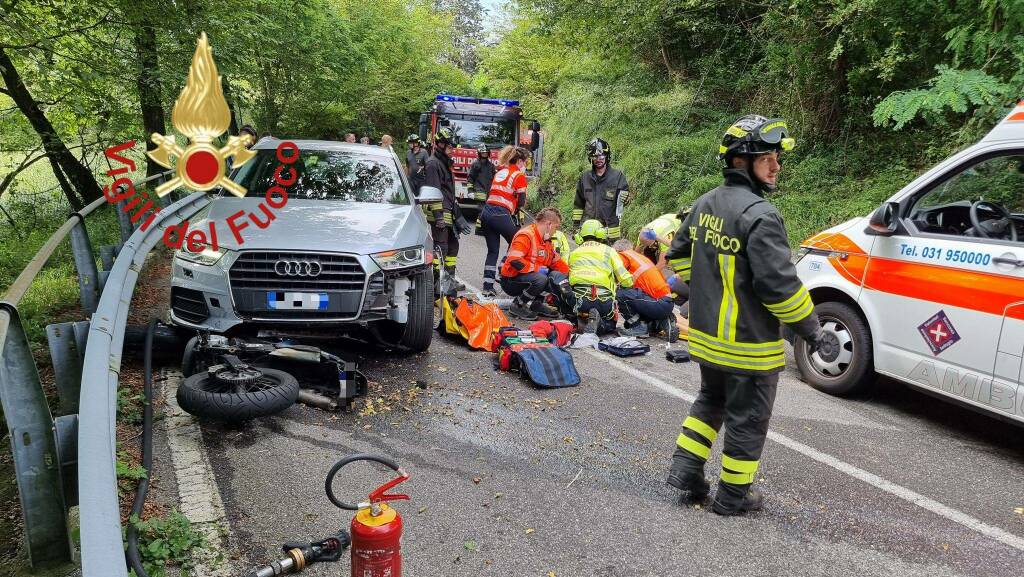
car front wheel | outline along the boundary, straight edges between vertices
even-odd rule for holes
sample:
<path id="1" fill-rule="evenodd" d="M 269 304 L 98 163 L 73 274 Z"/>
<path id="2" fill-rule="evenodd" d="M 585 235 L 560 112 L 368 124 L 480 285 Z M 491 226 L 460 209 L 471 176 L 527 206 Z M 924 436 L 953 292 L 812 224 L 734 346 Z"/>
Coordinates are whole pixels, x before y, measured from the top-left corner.
<path id="1" fill-rule="evenodd" d="M 866 322 L 854 308 L 844 303 L 836 302 L 825 302 L 815 307 L 824 335 L 823 346 L 811 355 L 806 342 L 799 340 L 794 349 L 797 365 L 803 380 L 815 388 L 830 394 L 840 396 L 851 395 L 864 390 L 872 381 L 874 377 L 871 334 Z"/>
<path id="2" fill-rule="evenodd" d="M 413 291 L 409 301 L 409 307 L 407 319 L 399 345 L 413 352 L 421 352 L 428 349 L 432 340 L 434 324 L 434 276 L 431 269 L 426 269 L 416 276 Z"/>

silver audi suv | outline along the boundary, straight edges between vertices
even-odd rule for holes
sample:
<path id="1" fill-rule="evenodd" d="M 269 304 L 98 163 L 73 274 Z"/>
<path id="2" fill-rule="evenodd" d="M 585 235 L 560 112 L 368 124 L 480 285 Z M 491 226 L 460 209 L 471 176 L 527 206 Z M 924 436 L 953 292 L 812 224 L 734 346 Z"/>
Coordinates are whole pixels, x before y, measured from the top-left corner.
<path id="1" fill-rule="evenodd" d="M 295 169 L 294 183 L 287 187 L 287 203 L 277 209 L 267 203 L 281 204 L 281 194 L 266 194 L 285 175 L 290 183 L 292 172 L 278 170 L 282 164 L 276 150 L 281 141 L 264 138 L 252 148 L 258 154 L 232 174 L 232 180 L 248 189 L 244 199 L 224 191 L 189 221 L 189 230 L 216 231 L 218 246 L 184 244 L 173 256 L 170 320 L 179 326 L 222 334 L 265 328 L 333 334 L 370 333 L 385 343 L 413 351 L 423 351 L 430 345 L 434 313 L 432 252 L 429 228 L 395 153 L 391 149 L 327 141 L 293 141 L 298 148 L 298 159 L 288 166 Z"/>

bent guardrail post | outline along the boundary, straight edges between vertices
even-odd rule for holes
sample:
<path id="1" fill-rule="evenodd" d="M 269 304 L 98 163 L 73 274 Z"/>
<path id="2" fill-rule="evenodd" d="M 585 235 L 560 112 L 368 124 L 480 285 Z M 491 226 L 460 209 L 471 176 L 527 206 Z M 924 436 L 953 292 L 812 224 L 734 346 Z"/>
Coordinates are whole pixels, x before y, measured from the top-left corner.
<path id="1" fill-rule="evenodd" d="M 26 541 L 30 563 L 34 567 L 49 563 L 69 562 L 72 557 L 71 543 L 66 522 L 66 507 L 52 417 L 17 309 L 12 303 L 0 301 L 0 356 L 0 400 L 7 423 L 15 466 L 15 474 L 25 527 Z"/>
<path id="2" fill-rule="evenodd" d="M 177 224 L 209 203 L 209 197 L 204 193 L 195 193 L 162 210 L 146 231 L 136 230 L 124 245 L 109 275 L 91 323 L 85 351 L 79 418 L 79 453 L 89 458 L 79 460 L 79 486 L 82 568 L 84 577 L 125 577 L 127 573 L 124 557 L 115 465 L 116 455 L 115 423 L 117 386 L 124 334 L 132 294 L 147 253 L 160 241 L 167 227 Z"/>
<path id="3" fill-rule="evenodd" d="M 95 259 L 83 216 L 79 213 L 75 213 L 71 216 L 78 219 L 78 223 L 71 229 L 71 245 L 76 269 L 78 274 L 80 293 L 80 300 L 83 311 L 89 314 L 95 313 L 99 291 L 99 278 Z"/>

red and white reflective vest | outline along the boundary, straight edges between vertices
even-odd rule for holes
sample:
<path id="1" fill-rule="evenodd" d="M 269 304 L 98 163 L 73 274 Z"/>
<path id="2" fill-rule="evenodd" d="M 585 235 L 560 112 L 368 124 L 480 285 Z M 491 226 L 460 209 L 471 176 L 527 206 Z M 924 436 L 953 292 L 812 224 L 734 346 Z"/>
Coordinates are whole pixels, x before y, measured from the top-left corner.
<path id="1" fill-rule="evenodd" d="M 660 270 L 645 256 L 633 250 L 627 250 L 619 253 L 626 267 L 634 277 L 634 286 L 654 298 L 660 299 L 670 295 L 672 291 Z"/>
<path id="2" fill-rule="evenodd" d="M 511 213 L 515 213 L 519 207 L 521 198 L 525 196 L 528 183 L 525 174 L 516 166 L 510 167 L 501 167 L 495 175 L 486 203 L 505 208 Z"/>

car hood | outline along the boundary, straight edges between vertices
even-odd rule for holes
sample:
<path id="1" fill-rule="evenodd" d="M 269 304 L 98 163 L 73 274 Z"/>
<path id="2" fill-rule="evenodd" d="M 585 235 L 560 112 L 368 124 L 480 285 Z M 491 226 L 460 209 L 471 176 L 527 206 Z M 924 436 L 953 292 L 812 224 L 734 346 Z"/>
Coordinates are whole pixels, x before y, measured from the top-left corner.
<path id="1" fill-rule="evenodd" d="M 247 214 L 252 213 L 263 223 L 267 218 L 260 206 L 263 198 L 218 198 L 213 201 L 203 219 L 189 224 L 190 229 L 209 230 L 210 221 L 214 222 L 220 247 L 232 250 L 300 250 L 367 254 L 412 246 L 422 246 L 427 236 L 426 223 L 414 216 L 417 206 L 335 201 L 291 200 L 281 209 L 270 209 L 275 218 L 266 228 L 260 229 Z M 239 232 L 243 242 L 238 242 L 229 225 L 228 218 L 240 211 L 245 214 L 234 219 L 236 228 L 247 223 Z"/>

